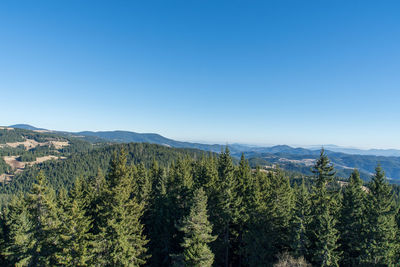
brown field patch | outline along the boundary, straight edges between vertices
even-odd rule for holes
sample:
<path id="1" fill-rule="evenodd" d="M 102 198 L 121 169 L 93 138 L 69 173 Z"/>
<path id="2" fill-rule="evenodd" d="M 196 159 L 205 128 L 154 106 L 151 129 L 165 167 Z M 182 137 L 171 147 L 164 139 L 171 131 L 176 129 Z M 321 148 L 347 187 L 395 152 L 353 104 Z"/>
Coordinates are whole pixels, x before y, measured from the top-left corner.
<path id="1" fill-rule="evenodd" d="M 5 182 L 10 182 L 13 176 L 14 175 L 5 174 L 1 174 L 0 177 L 0 182 L 4 183 Z"/>
<path id="2" fill-rule="evenodd" d="M 67 141 L 50 141 L 46 142 L 46 143 L 54 145 L 55 148 L 58 149 L 62 149 L 60 148 L 65 147 L 69 145 L 69 142 Z"/>
<path id="3" fill-rule="evenodd" d="M 27 162 L 21 162 L 16 159 L 20 156 L 4 156 L 3 158 L 7 165 L 8 164 L 13 169 L 23 169 L 25 167 L 26 163 Z"/>
<path id="4" fill-rule="evenodd" d="M 0 148 L 8 146 L 9 147 L 15 148 L 21 145 L 23 145 L 27 151 L 28 150 L 34 148 L 38 146 L 49 146 L 53 145 L 55 148 L 56 149 L 61 149 L 61 148 L 69 145 L 69 142 L 67 141 L 54 141 L 52 140 L 40 143 L 32 139 L 26 139 L 25 141 L 19 142 L 12 142 L 4 144 L 0 144 Z"/>
<path id="5" fill-rule="evenodd" d="M 55 156 L 53 155 L 47 155 L 49 156 L 37 157 L 35 161 L 29 162 L 21 162 L 16 159 L 20 156 L 4 156 L 3 158 L 7 165 L 8 164 L 13 169 L 14 173 L 15 174 L 17 174 L 23 172 L 23 171 L 26 166 L 30 166 L 41 163 L 46 161 L 51 160 L 65 159 L 66 157 Z M 0 182 L 9 182 L 12 178 L 14 175 L 6 174 L 1 174 L 0 177 Z"/>
<path id="6" fill-rule="evenodd" d="M 4 156 L 3 158 L 6 163 L 7 164 L 12 167 L 12 169 L 16 170 L 23 169 L 26 167 L 24 166 L 30 165 L 30 166 L 41 163 L 46 161 L 51 160 L 65 159 L 66 157 L 55 156 L 53 155 L 47 155 L 49 156 L 37 157 L 35 161 L 29 162 L 22 162 L 16 159 L 20 156 Z"/>

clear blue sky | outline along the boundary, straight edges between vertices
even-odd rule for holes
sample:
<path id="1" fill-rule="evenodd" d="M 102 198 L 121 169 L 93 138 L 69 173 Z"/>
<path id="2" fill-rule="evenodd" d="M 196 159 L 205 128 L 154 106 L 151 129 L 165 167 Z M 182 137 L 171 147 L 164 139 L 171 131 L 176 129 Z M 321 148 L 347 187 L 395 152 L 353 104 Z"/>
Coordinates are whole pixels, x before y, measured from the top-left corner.
<path id="1" fill-rule="evenodd" d="M 180 140 L 196 140 L 212 142 L 235 142 L 265 144 L 333 144 L 359 147 L 400 148 L 400 1 L 233 1 L 46 1 L 0 1 L 0 81 L 1 103 L 0 124 L 28 123 L 40 127 L 61 130 L 128 130 L 140 132 L 154 132 Z"/>

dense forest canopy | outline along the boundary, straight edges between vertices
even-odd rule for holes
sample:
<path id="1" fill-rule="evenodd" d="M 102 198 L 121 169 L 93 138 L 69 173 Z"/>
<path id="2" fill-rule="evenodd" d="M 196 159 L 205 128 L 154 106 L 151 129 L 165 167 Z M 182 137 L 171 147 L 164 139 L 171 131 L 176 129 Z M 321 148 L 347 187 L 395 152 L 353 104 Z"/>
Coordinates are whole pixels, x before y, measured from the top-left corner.
<path id="1" fill-rule="evenodd" d="M 279 266 L 286 264 L 301 266 L 383 266 L 400 263 L 400 241 L 399 186 L 389 184 L 382 167 L 378 165 L 366 183 L 363 179 L 368 174 L 349 169 L 335 169 L 329 157 L 338 155 L 322 150 L 320 154 L 307 155 L 307 150 L 297 149 L 298 156 L 285 154 L 291 147 L 272 147 L 270 155 L 258 157 L 244 152 L 238 160 L 227 147 L 218 154 L 197 149 L 177 148 L 145 143 L 113 144 L 105 142 L 92 142 L 65 134 L 5 128 L 0 130 L 0 171 L 11 178 L 1 182 L 0 263 L 5 266 L 47 266 L 52 265 L 75 266 Z M 312 165 L 303 166 L 296 163 L 299 155 Z M 24 164 L 17 168 L 10 165 L 10 160 L 15 164 Z M 38 161 L 47 157 L 51 160 Z"/>
<path id="2" fill-rule="evenodd" d="M 3 190 L 13 195 L 1 211 L 1 264 L 5 266 L 51 265 L 82 266 L 271 266 L 290 262 L 299 266 L 384 266 L 400 264 L 400 224 L 399 205 L 381 167 L 377 166 L 375 173 L 368 184 L 364 184 L 356 169 L 346 182 L 338 182 L 334 167 L 323 150 L 313 166 L 313 177 L 291 179 L 287 173 L 279 169 L 267 171 L 259 168 L 253 169 L 244 155 L 236 165 L 227 149 L 217 155 L 194 150 L 181 150 L 146 144 L 130 144 L 103 148 L 98 150 L 82 164 L 77 164 L 85 157 L 50 163 L 56 165 L 31 172 L 29 190 L 8 190 L 6 185 Z M 57 164 L 66 164 L 64 171 L 57 174 Z M 74 163 L 83 168 L 74 171 Z M 87 164 L 94 160 L 98 165 Z M 85 172 L 85 166 L 91 171 Z"/>
<path id="3" fill-rule="evenodd" d="M 99 146 L 118 143 L 145 143 L 156 144 L 169 147 L 178 148 L 200 149 L 206 151 L 218 153 L 223 149 L 223 145 L 217 144 L 213 145 L 178 141 L 166 138 L 157 134 L 150 134 L 122 131 L 90 132 L 71 132 L 49 131 L 37 128 L 27 125 L 16 125 L 16 127 L 23 127 L 22 132 L 26 136 L 36 136 L 36 138 L 47 139 L 51 136 L 61 139 L 79 140 L 82 147 L 91 147 L 93 143 Z M 338 147 L 327 146 L 331 149 L 325 151 L 335 165 L 338 177 L 339 176 L 348 178 L 354 168 L 358 169 L 362 179 L 368 181 L 374 172 L 377 162 L 384 168 L 387 176 L 391 183 L 400 183 L 400 151 L 392 150 L 359 150 L 345 149 L 337 151 Z M 309 149 L 298 147 L 297 148 L 284 145 L 278 145 L 270 147 L 256 146 L 252 146 L 241 144 L 228 144 L 232 157 L 239 159 L 242 153 L 249 159 L 250 165 L 254 168 L 258 166 L 264 166 L 279 165 L 282 169 L 307 175 L 311 175 L 310 167 L 318 156 L 320 148 Z M 10 131 L 3 132 L 12 140 L 14 134 L 22 130 L 15 127 L 14 132 Z M 63 148 L 79 151 L 80 147 L 72 144 Z M 32 154 L 28 154 L 26 158 L 33 158 Z M 83 144 L 84 140 L 88 143 Z M 348 153 L 342 151 L 344 151 L 351 151 Z"/>

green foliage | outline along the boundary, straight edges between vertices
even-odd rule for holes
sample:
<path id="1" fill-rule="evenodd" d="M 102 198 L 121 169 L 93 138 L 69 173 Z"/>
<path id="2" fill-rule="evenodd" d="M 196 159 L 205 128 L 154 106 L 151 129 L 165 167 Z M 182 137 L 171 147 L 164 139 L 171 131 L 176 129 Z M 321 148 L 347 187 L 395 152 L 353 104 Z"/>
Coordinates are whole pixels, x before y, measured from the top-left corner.
<path id="1" fill-rule="evenodd" d="M 32 238 L 31 230 L 33 226 L 29 218 L 29 214 L 25 202 L 24 196 L 20 194 L 12 197 L 12 198 L 7 207 L 3 211 L 4 226 L 3 231 L 3 237 L 5 242 L 2 250 L 7 262 L 11 265 L 27 265 L 30 261 L 31 256 L 30 254 Z"/>
<path id="2" fill-rule="evenodd" d="M 282 172 L 278 172 L 265 174 L 261 172 L 256 172 L 256 181 L 254 202 L 250 210 L 250 226 L 248 231 L 245 235 L 246 245 L 246 252 L 248 256 L 248 262 L 250 266 L 263 266 L 267 263 L 275 262 L 277 253 L 290 249 L 290 223 L 293 212 L 294 202 L 293 193 L 288 178 L 284 176 Z"/>
<path id="3" fill-rule="evenodd" d="M 387 181 L 384 173 L 379 164 L 369 186 L 370 191 L 367 197 L 368 203 L 366 206 L 367 221 L 365 226 L 366 232 L 366 239 L 362 257 L 365 264 L 384 265 L 394 263 L 396 248 L 396 244 L 395 240 L 397 231 L 398 231 L 395 219 L 397 211 L 391 189 Z"/>
<path id="4" fill-rule="evenodd" d="M 294 207 L 293 216 L 291 220 L 291 230 L 290 245 L 294 255 L 298 257 L 303 257 L 309 254 L 308 249 L 310 245 L 309 234 L 309 227 L 311 220 L 311 205 L 310 196 L 308 191 L 305 185 L 304 178 L 302 184 L 298 187 L 296 183 L 294 190 L 295 194 L 295 203 Z"/>
<path id="5" fill-rule="evenodd" d="M 343 190 L 343 197 L 340 218 L 340 222 L 338 226 L 340 233 L 340 238 L 339 242 L 343 252 L 341 264 L 345 266 L 358 266 L 362 264 L 361 255 L 364 249 L 363 245 L 365 241 L 366 219 L 366 193 L 363 188 L 363 184 L 358 171 L 355 169 L 350 177 L 348 185 Z"/>
<path id="6" fill-rule="evenodd" d="M 107 172 L 112 155 L 120 152 L 123 148 L 127 153 L 127 160 L 128 164 L 138 164 L 143 163 L 146 168 L 150 166 L 155 159 L 161 165 L 165 167 L 175 161 L 179 158 L 187 156 L 192 158 L 196 157 L 200 157 L 206 153 L 202 151 L 186 149 L 173 149 L 158 145 L 135 143 L 130 144 L 110 145 L 105 147 L 95 148 L 83 152 L 73 153 L 69 155 L 67 159 L 63 160 L 43 162 L 42 164 L 26 168 L 24 172 L 15 175 L 12 181 L 0 188 L 0 192 L 5 193 L 14 193 L 18 191 L 22 191 L 27 192 L 34 182 L 34 179 L 41 170 L 48 177 L 53 177 L 49 182 L 56 191 L 62 187 L 70 189 L 76 177 L 81 176 L 96 176 L 99 168 L 103 173 Z"/>
<path id="7" fill-rule="evenodd" d="M 88 206 L 88 200 L 86 196 L 86 187 L 82 179 L 78 178 L 75 182 L 75 184 L 62 206 L 63 211 L 60 215 L 62 223 L 60 227 L 60 243 L 61 251 L 56 254 L 58 263 L 65 266 L 84 266 L 89 264 L 93 258 L 93 254 L 91 250 L 91 244 L 93 237 L 90 231 L 92 224 L 92 220 L 86 213 Z M 62 199 L 66 197 L 59 195 L 59 199 Z"/>
<path id="8" fill-rule="evenodd" d="M 239 248 L 236 246 L 231 245 L 237 242 L 238 235 L 237 228 L 242 207 L 242 199 L 238 192 L 239 181 L 235 175 L 235 168 L 232 161 L 228 147 L 226 147 L 225 151 L 219 155 L 217 165 L 218 179 L 216 185 L 217 190 L 216 191 L 217 195 L 215 201 L 215 210 L 212 214 L 213 218 L 213 223 L 215 226 L 215 233 L 220 237 L 219 242 L 215 242 L 216 254 L 219 263 L 228 266 L 230 262 L 235 262 L 240 254 Z"/>
<path id="9" fill-rule="evenodd" d="M 311 244 L 309 252 L 311 257 L 312 262 L 320 266 L 338 266 L 339 259 L 338 244 L 339 233 L 336 227 L 337 222 L 336 213 L 339 206 L 337 199 L 336 192 L 328 192 L 328 183 L 332 181 L 335 174 L 333 167 L 323 150 L 321 150 L 320 156 L 315 165 L 313 171 L 316 179 L 315 186 L 313 186 L 311 198 L 311 209 L 310 238 Z"/>
<path id="10" fill-rule="evenodd" d="M 146 262 L 147 240 L 143 235 L 143 226 L 140 220 L 143 213 L 143 205 L 139 204 L 132 187 L 133 177 L 132 169 L 127 164 L 127 154 L 123 150 L 119 156 L 114 154 L 109 171 L 106 192 L 107 197 L 103 203 L 104 207 L 102 209 L 106 217 L 105 224 L 100 226 L 99 238 L 104 240 L 103 257 L 110 263 L 115 266 L 138 266 L 142 265 Z"/>
<path id="11" fill-rule="evenodd" d="M 129 144 L 108 146 L 72 155 L 66 160 L 43 164 L 38 168 L 31 168 L 2 191 L 10 193 L 13 184 L 16 193 L 1 196 L 4 206 L 0 215 L 0 262 L 2 266 L 50 266 L 54 265 L 71 266 L 227 266 L 309 266 L 303 258 L 317 266 L 387 266 L 399 264 L 399 234 L 400 214 L 391 189 L 379 166 L 367 190 L 355 170 L 347 183 L 338 182 L 332 165 L 323 150 L 314 167 L 314 179 L 303 178 L 278 169 L 271 170 L 251 169 L 245 156 L 235 165 L 228 148 L 218 156 L 190 150 L 181 150 L 146 144 Z M 31 184 L 30 192 L 24 189 Z M 57 198 L 54 188 L 58 191 Z"/>
<path id="12" fill-rule="evenodd" d="M 212 225 L 208 222 L 207 207 L 207 197 L 202 187 L 194 192 L 192 203 L 189 214 L 182 220 L 181 225 L 178 229 L 184 233 L 184 237 L 181 246 L 183 250 L 182 254 L 176 256 L 176 265 L 188 266 L 205 267 L 213 266 L 214 256 L 207 243 L 213 242 L 217 237 L 212 235 Z"/>
<path id="13" fill-rule="evenodd" d="M 60 212 L 59 208 L 55 199 L 55 193 L 48 185 L 43 173 L 39 173 L 37 177 L 37 182 L 32 188 L 32 192 L 25 197 L 21 195 L 11 201 L 5 212 L 7 229 L 7 244 L 4 254 L 8 262 L 20 266 L 35 265 L 39 266 L 52 265 L 56 264 L 56 259 L 55 255 L 59 250 L 59 232 L 61 221 L 59 220 Z"/>

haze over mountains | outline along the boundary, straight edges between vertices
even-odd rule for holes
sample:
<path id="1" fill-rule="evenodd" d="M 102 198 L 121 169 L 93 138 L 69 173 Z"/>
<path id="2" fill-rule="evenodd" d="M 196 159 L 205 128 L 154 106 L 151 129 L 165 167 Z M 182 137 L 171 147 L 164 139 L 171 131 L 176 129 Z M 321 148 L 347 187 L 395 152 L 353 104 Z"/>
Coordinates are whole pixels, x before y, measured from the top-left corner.
<path id="1" fill-rule="evenodd" d="M 315 146 L 307 148 L 303 148 L 299 147 L 295 148 L 287 145 L 279 145 L 267 147 L 239 144 L 228 144 L 232 155 L 238 159 L 242 153 L 249 159 L 252 166 L 261 166 L 265 168 L 272 168 L 279 166 L 284 169 L 308 175 L 312 174 L 310 170 L 315 160 L 319 155 L 321 146 Z M 347 148 L 331 145 L 323 146 L 331 160 L 335 165 L 339 176 L 344 177 L 348 177 L 354 168 L 358 168 L 363 179 L 368 180 L 379 162 L 387 175 L 393 182 L 400 181 L 400 150 L 384 150 L 376 149 L 366 150 Z M 132 142 L 157 144 L 168 147 L 197 149 L 219 153 L 225 146 L 225 144 L 208 144 L 185 142 L 170 139 L 154 133 L 139 133 L 127 131 L 101 131 L 97 132 L 91 131 L 74 132 L 56 131 L 39 128 L 25 124 L 16 124 L 8 127 L 18 128 L 35 131 L 50 131 L 53 133 L 69 137 L 79 138 L 92 143 L 128 143 Z"/>
<path id="2" fill-rule="evenodd" d="M 74 135 L 90 137 L 105 141 L 121 143 L 138 142 L 144 142 L 157 144 L 180 148 L 196 148 L 216 152 L 220 152 L 221 148 L 225 146 L 225 144 L 209 144 L 179 141 L 167 138 L 161 135 L 154 133 L 140 133 L 128 131 L 122 131 L 118 130 L 112 131 L 92 131 L 70 132 L 51 130 L 50 131 L 65 133 Z M 286 145 L 267 146 L 269 147 L 234 143 L 236 144 L 229 144 L 230 148 L 237 152 L 244 152 L 248 151 L 277 153 L 278 152 L 295 152 L 295 154 L 310 154 L 310 151 L 319 151 L 322 147 L 326 150 L 348 154 L 359 155 L 368 155 L 390 157 L 400 157 L 400 150 L 396 149 L 364 149 L 344 147 L 331 144 L 327 145 L 316 145 L 293 148 L 293 147 Z M 15 124 L 8 127 L 19 128 L 29 130 L 48 130 L 25 124 Z"/>

